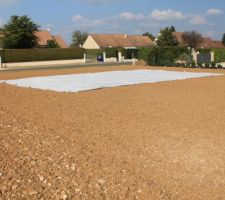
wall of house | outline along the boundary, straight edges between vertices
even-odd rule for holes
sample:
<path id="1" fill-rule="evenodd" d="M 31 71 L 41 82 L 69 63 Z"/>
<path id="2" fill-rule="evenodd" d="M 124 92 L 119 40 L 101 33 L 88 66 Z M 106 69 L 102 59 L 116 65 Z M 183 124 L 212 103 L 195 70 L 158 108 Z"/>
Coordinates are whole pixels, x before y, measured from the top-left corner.
<path id="1" fill-rule="evenodd" d="M 100 47 L 99 46 L 91 36 L 88 36 L 88 37 L 84 44 L 83 43 L 83 48 L 86 49 L 100 49 Z"/>

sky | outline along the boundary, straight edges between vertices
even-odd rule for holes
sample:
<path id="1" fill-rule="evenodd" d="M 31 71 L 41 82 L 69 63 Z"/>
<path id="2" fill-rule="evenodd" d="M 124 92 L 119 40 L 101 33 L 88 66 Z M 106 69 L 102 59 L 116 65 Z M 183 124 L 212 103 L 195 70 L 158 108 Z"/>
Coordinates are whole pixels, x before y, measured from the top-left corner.
<path id="1" fill-rule="evenodd" d="M 87 31 L 90 33 L 112 33 L 135 34 L 141 34 L 145 32 L 149 32 L 156 36 L 163 27 L 174 25 L 177 31 L 190 31 L 194 30 L 203 34 L 203 36 L 210 37 L 217 40 L 221 40 L 223 33 L 225 33 L 225 0 L 141 0 L 0 0 L 0 27 L 7 23 L 12 15 L 26 15 L 31 18 L 34 22 L 40 25 L 40 29 L 46 29 L 50 31 L 52 35 L 60 35 L 65 39 L 67 43 L 71 43 L 71 35 L 74 30 L 82 30 Z"/>

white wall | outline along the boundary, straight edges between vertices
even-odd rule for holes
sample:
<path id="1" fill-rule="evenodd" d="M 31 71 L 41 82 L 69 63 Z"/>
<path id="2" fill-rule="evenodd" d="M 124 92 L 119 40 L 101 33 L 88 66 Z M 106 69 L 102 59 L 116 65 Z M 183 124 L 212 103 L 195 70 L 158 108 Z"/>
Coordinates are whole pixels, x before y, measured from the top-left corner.
<path id="1" fill-rule="evenodd" d="M 87 39 L 83 45 L 83 48 L 86 49 L 100 49 L 99 45 L 98 45 L 92 37 L 90 34 Z"/>

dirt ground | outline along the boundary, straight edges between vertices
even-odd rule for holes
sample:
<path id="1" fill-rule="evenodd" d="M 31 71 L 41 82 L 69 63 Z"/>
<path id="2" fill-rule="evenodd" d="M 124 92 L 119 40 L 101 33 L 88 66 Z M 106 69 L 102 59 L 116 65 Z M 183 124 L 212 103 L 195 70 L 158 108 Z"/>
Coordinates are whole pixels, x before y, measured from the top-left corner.
<path id="1" fill-rule="evenodd" d="M 77 93 L 63 93 L 18 87 L 4 84 L 0 84 L 0 200 L 24 200 L 40 199 L 45 200 L 98 199 L 142 199 L 146 200 L 157 199 L 205 199 L 225 199 L 225 76 L 212 77 L 166 82 L 103 89 Z M 0 72 L 0 79 L 10 79 L 26 77 L 60 74 L 80 73 L 122 69 L 127 70 L 141 67 L 118 66 L 110 68 L 95 67 L 80 69 L 7 72 Z M 220 70 L 184 69 L 188 71 L 207 71 L 224 73 Z M 155 68 L 150 69 L 185 70 L 181 68 Z"/>

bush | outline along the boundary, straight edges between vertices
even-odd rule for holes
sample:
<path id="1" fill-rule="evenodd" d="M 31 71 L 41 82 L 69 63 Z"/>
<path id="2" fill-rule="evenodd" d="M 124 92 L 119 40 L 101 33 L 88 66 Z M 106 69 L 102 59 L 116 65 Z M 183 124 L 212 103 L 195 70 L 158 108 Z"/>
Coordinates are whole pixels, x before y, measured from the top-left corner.
<path id="1" fill-rule="evenodd" d="M 103 53 L 103 50 L 101 49 L 85 49 L 84 52 L 89 55 L 96 55 L 96 56 Z"/>
<path id="2" fill-rule="evenodd" d="M 47 48 L 41 49 L 42 48 L 38 49 L 6 49 L 2 51 L 0 51 L 1 57 L 3 58 L 3 62 L 7 63 L 14 62 L 20 62 L 39 61 L 59 60 L 76 59 L 82 59 L 83 57 L 84 50 L 80 48 L 69 48 L 63 49 L 59 48 L 55 48 L 45 49 Z"/>
<path id="3" fill-rule="evenodd" d="M 192 61 L 191 64 L 192 67 L 196 67 L 196 65 L 195 61 Z"/>
<path id="4" fill-rule="evenodd" d="M 191 62 L 187 62 L 186 65 L 186 67 L 191 67 Z"/>
<path id="5" fill-rule="evenodd" d="M 219 68 L 223 68 L 221 64 L 217 64 L 218 69 Z"/>
<path id="6" fill-rule="evenodd" d="M 115 57 L 119 56 L 117 55 L 118 53 L 118 49 L 114 48 L 108 48 L 106 49 L 105 50 L 107 59 L 108 58 Z"/>
<path id="7" fill-rule="evenodd" d="M 157 49 L 156 48 L 153 48 L 149 49 L 149 52 L 146 59 L 148 65 L 152 65 L 153 66 L 157 65 Z"/>
<path id="8" fill-rule="evenodd" d="M 210 53 L 211 51 L 211 49 L 198 49 L 198 50 L 200 54 L 203 53 L 203 54 L 206 53 Z"/>
<path id="9" fill-rule="evenodd" d="M 215 49 L 211 50 L 215 53 L 215 61 L 216 63 L 225 62 L 225 49 Z"/>
<path id="10" fill-rule="evenodd" d="M 216 63 L 215 62 L 211 62 L 211 67 L 214 68 L 216 67 Z"/>
<path id="11" fill-rule="evenodd" d="M 143 60 L 147 62 L 149 53 L 150 53 L 151 49 L 152 48 L 139 48 L 138 51 L 138 60 Z"/>
<path id="12" fill-rule="evenodd" d="M 209 68 L 210 64 L 209 66 L 209 63 L 205 63 L 204 67 L 207 68 Z"/>
<path id="13" fill-rule="evenodd" d="M 177 47 L 162 47 L 156 48 L 158 47 L 151 48 L 148 54 L 147 60 L 149 65 L 170 66 L 174 66 L 179 57 L 183 54 L 187 54 L 188 52 L 187 48 L 183 47 L 179 47 L 175 46 Z"/>
<path id="14" fill-rule="evenodd" d="M 203 63 L 199 62 L 198 64 L 197 62 L 198 67 L 201 67 L 199 68 L 203 67 Z"/>

